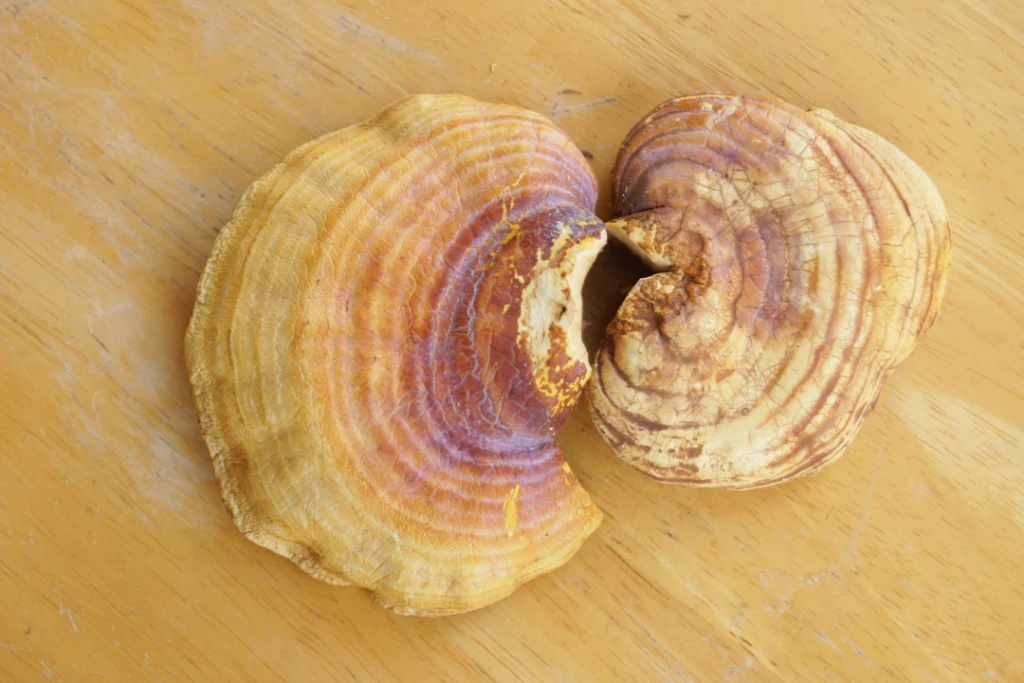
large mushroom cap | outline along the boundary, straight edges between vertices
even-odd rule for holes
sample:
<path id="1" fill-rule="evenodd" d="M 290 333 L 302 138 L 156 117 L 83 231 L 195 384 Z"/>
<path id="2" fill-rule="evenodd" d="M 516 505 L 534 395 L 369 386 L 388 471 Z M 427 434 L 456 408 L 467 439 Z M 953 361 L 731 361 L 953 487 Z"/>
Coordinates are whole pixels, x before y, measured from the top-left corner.
<path id="1" fill-rule="evenodd" d="M 951 244 L 945 209 L 936 188 L 920 168 L 884 139 L 822 110 L 805 111 L 771 98 L 697 94 L 664 102 L 630 132 L 620 151 L 613 174 L 614 208 L 621 219 L 607 224 L 609 232 L 627 244 L 659 273 L 640 281 L 617 312 L 598 355 L 587 395 L 596 425 L 620 457 L 655 478 L 692 485 L 737 488 L 765 486 L 817 470 L 839 457 L 876 401 L 884 380 L 909 353 L 936 317 L 945 286 Z"/>
<path id="2" fill-rule="evenodd" d="M 461 96 L 411 96 L 392 105 L 371 120 L 307 143 L 250 188 L 216 244 L 201 280 L 185 347 L 200 418 L 227 506 L 248 538 L 291 559 L 319 579 L 367 587 L 381 603 L 405 614 L 441 615 L 473 609 L 499 599 L 530 578 L 562 565 L 598 525 L 601 515 L 571 473 L 552 437 L 584 388 L 590 369 L 580 336 L 582 280 L 606 238 L 602 224 L 593 215 L 596 181 L 581 152 L 548 119 L 520 108 L 484 104 Z"/>

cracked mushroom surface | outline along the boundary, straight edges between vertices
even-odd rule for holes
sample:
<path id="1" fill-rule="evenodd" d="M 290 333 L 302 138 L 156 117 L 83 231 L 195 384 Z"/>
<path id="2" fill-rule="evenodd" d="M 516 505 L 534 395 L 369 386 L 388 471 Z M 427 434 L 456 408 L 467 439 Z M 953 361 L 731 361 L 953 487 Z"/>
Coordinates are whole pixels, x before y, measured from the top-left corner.
<path id="1" fill-rule="evenodd" d="M 401 613 L 437 616 L 475 609 L 504 597 L 522 583 L 567 561 L 600 523 L 601 515 L 570 470 L 552 437 L 584 390 L 590 369 L 580 333 L 582 280 L 607 236 L 594 214 L 596 179 L 582 154 L 550 120 L 526 110 L 451 95 L 404 97 L 365 123 L 326 135 L 297 149 L 247 191 L 229 224 L 218 237 L 200 282 L 185 349 L 201 424 L 227 508 L 249 539 L 291 559 L 318 579 L 368 588 L 380 603 Z"/>
<path id="2" fill-rule="evenodd" d="M 619 152 L 612 179 L 616 216 L 606 227 L 657 272 L 635 285 L 607 329 L 586 394 L 596 426 L 620 458 L 656 479 L 705 487 L 752 488 L 774 484 L 820 469 L 842 455 L 875 403 L 884 381 L 934 322 L 944 291 L 950 255 L 950 234 L 944 205 L 933 183 L 915 163 L 883 138 L 820 109 L 803 110 L 770 97 L 711 95 L 679 97 L 657 107 L 629 133 Z"/>

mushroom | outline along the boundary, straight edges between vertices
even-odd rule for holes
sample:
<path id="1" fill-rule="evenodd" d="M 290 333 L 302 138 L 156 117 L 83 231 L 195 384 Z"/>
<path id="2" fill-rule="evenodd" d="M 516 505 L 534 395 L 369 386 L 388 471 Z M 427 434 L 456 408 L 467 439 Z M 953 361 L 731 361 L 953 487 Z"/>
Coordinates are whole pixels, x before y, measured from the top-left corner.
<path id="1" fill-rule="evenodd" d="M 616 216 L 605 227 L 657 272 L 634 286 L 611 323 L 596 359 L 587 397 L 596 426 L 621 459 L 656 479 L 698 486 L 740 489 L 768 486 L 821 469 L 842 454 L 875 404 L 884 381 L 909 354 L 936 317 L 944 291 L 950 255 L 950 235 L 945 209 L 936 188 L 918 165 L 881 137 L 818 108 L 806 111 L 772 98 L 712 94 L 680 97 L 661 104 L 630 132 L 618 154 L 612 180 Z"/>
<path id="2" fill-rule="evenodd" d="M 480 103 L 462 96 L 404 97 L 368 121 L 321 137 L 297 149 L 246 192 L 231 221 L 220 234 L 201 279 L 186 342 L 187 360 L 203 433 L 226 504 L 242 533 L 326 582 L 367 587 L 380 603 L 400 613 L 437 616 L 471 610 L 505 597 L 521 583 L 564 564 L 598 525 L 602 516 L 572 473 L 552 437 L 584 390 L 590 368 L 581 336 L 581 283 L 607 236 L 593 213 L 597 181 L 582 154 L 550 120 L 524 109 Z"/>

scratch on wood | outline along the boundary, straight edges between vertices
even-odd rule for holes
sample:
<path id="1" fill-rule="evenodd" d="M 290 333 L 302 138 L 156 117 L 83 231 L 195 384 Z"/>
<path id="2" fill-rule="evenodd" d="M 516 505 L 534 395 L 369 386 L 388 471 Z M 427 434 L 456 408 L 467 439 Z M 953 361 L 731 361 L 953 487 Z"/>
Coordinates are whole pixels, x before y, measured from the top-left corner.
<path id="1" fill-rule="evenodd" d="M 390 51 L 410 56 L 435 66 L 440 66 L 440 60 L 434 55 L 426 51 L 416 48 L 402 40 L 361 22 L 353 17 L 344 15 L 335 20 L 342 32 L 364 38 L 369 41 L 373 42 Z"/>
<path id="2" fill-rule="evenodd" d="M 608 105 L 613 104 L 618 101 L 618 97 L 606 97 L 596 101 L 564 108 L 560 106 L 557 102 L 553 103 L 549 114 L 552 119 L 562 115 L 573 114 Z"/>
<path id="3" fill-rule="evenodd" d="M 876 456 L 874 469 L 865 498 L 862 511 L 856 523 L 848 544 L 841 557 L 845 559 L 851 556 L 855 552 L 857 542 L 870 511 L 874 492 L 880 470 L 887 438 L 883 437 Z"/>
<path id="4" fill-rule="evenodd" d="M 0 0 L 0 8 L 8 11 L 13 16 L 18 16 L 21 10 L 37 4 L 42 0 L 18 0 L 5 2 Z"/>
<path id="5" fill-rule="evenodd" d="M 79 630 L 73 616 L 71 608 L 65 608 L 62 601 L 59 584 L 55 586 L 58 599 L 58 613 L 62 616 L 67 616 L 75 633 L 79 633 Z"/>
<path id="6" fill-rule="evenodd" d="M 619 559 L 623 566 L 627 569 L 638 579 L 654 591 L 654 593 L 664 599 L 668 599 L 668 596 L 654 583 L 647 577 L 633 566 L 622 553 L 617 550 L 614 546 L 608 544 L 607 548 L 615 557 Z"/>
<path id="7" fill-rule="evenodd" d="M 105 352 L 110 353 L 108 348 L 101 339 L 91 332 L 90 331 L 90 336 L 102 347 Z"/>
<path id="8" fill-rule="evenodd" d="M 213 149 L 222 156 L 232 162 L 240 168 L 250 174 L 252 173 L 249 169 L 230 154 L 218 146 L 214 144 Z"/>

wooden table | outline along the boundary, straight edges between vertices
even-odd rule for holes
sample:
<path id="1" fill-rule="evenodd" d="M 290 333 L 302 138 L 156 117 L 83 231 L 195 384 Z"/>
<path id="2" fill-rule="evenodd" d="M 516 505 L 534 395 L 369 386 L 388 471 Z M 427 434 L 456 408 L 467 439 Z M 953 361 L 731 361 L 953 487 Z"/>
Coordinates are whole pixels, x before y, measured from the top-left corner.
<path id="1" fill-rule="evenodd" d="M 496 3 L 372 0 L 368 3 L 170 0 L 0 0 L 0 681 L 680 680 L 1024 680 L 1024 199 L 1024 10 L 1017 0 L 801 2 L 541 2 Z M 660 486 L 615 460 L 580 409 L 560 435 L 573 467 L 606 515 L 604 525 L 567 566 L 477 613 L 432 621 L 384 612 L 361 589 L 328 587 L 242 537 L 224 511 L 198 427 L 183 363 L 183 336 L 206 255 L 245 187 L 301 142 L 360 120 L 405 93 L 455 91 L 551 114 L 587 152 L 605 185 L 619 140 L 650 107 L 673 94 L 706 90 L 772 93 L 802 105 L 824 107 L 890 138 L 926 168 L 943 192 L 952 220 L 954 261 L 943 313 L 919 349 L 889 382 L 877 409 L 844 459 L 819 475 L 750 494 Z M 598 320 L 614 304 L 589 297 L 589 316 Z"/>

